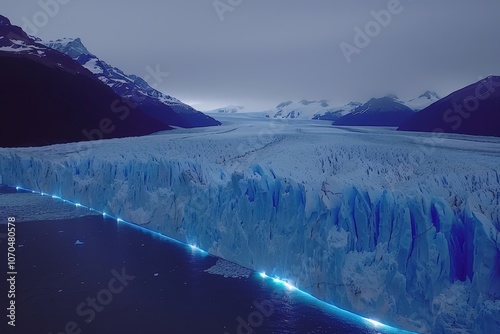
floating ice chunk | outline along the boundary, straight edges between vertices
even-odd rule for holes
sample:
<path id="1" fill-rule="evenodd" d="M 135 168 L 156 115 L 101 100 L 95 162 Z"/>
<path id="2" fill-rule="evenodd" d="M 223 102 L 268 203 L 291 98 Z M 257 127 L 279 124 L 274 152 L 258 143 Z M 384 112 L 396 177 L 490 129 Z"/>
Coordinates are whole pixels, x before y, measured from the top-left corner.
<path id="1" fill-rule="evenodd" d="M 224 276 L 226 278 L 245 278 L 249 277 L 252 272 L 250 269 L 241 266 L 231 262 L 219 258 L 215 265 L 204 271 L 211 274 Z"/>

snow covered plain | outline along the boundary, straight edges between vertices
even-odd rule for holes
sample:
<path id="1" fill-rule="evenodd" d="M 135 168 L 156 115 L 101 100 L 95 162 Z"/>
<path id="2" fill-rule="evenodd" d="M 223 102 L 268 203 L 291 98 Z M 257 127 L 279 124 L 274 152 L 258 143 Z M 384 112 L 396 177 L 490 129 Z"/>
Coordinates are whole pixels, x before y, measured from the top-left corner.
<path id="1" fill-rule="evenodd" d="M 173 130 L 153 136 L 59 145 L 40 148 L 0 149 L 0 183 L 33 189 L 72 200 L 197 246 L 225 259 L 270 275 L 283 278 L 301 289 L 338 306 L 389 324 L 420 332 L 445 333 L 495 333 L 500 326 L 500 138 L 449 135 L 434 141 L 429 134 L 408 133 L 382 128 L 334 128 L 329 122 L 265 119 L 261 115 L 237 114 L 217 117 L 224 125 L 217 127 Z"/>

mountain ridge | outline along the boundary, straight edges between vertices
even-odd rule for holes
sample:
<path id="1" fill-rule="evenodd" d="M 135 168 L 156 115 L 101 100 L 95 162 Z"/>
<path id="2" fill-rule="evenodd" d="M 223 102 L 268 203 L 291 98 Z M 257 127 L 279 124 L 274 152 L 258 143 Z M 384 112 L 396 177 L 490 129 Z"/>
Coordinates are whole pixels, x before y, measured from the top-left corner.
<path id="1" fill-rule="evenodd" d="M 306 100 L 304 99 L 297 102 L 290 100 L 282 102 L 273 109 L 268 111 L 269 117 L 276 118 L 303 119 L 309 119 L 328 120 L 335 121 L 349 114 L 362 105 L 368 102 L 363 103 L 353 101 L 341 106 L 339 106 L 325 99 L 321 100 Z M 428 90 L 417 97 L 406 101 L 401 100 L 399 97 L 393 94 L 382 97 L 380 98 L 388 98 L 411 109 L 416 112 L 421 110 L 439 100 L 439 96 L 434 92 Z"/>
<path id="2" fill-rule="evenodd" d="M 439 132 L 489 136 L 500 136 L 500 76 L 490 76 L 486 78 L 453 92 L 442 99 L 424 109 L 410 118 L 397 129 L 401 131 Z"/>
<path id="3" fill-rule="evenodd" d="M 0 15 L 0 72 L 2 76 L 3 87 L 0 91 L 0 132 L 2 136 L 0 147 L 39 146 L 72 142 L 146 135 L 156 132 L 171 129 L 168 125 L 157 121 L 147 115 L 136 105 L 118 95 L 109 87 L 96 78 L 93 74 L 69 57 L 55 50 L 48 48 L 32 39 L 19 27 L 10 24 L 8 19 Z"/>
<path id="4" fill-rule="evenodd" d="M 119 69 L 108 64 L 93 54 L 85 47 L 80 38 L 65 38 L 52 41 L 41 41 L 44 45 L 67 55 L 94 74 L 97 78 L 110 87 L 119 95 L 128 98 L 139 105 L 142 109 L 152 117 L 169 125 L 187 128 L 220 125 L 220 122 L 196 110 L 190 106 L 171 96 L 163 93 L 153 88 L 143 79 L 136 75 L 128 75 Z"/>

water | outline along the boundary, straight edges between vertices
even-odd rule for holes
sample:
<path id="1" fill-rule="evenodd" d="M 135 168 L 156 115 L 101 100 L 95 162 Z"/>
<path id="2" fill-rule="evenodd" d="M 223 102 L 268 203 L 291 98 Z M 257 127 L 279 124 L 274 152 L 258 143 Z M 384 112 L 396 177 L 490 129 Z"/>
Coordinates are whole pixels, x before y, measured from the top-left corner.
<path id="1" fill-rule="evenodd" d="M 17 275 L 16 290 L 16 328 L 8 327 L 6 333 L 36 334 L 92 334 L 207 333 L 211 334 L 286 333 L 394 333 L 398 331 L 388 329 L 376 330 L 354 316 L 341 312 L 298 291 L 291 291 L 253 272 L 247 277 L 229 278 L 204 272 L 217 263 L 218 259 L 184 245 L 99 215 L 89 215 L 83 210 L 57 202 L 65 219 L 53 219 L 57 214 L 54 210 L 54 199 L 31 194 L 21 194 L 2 188 L 0 198 L 0 213 L 3 222 L 5 215 L 26 215 L 16 226 L 17 247 L 16 254 Z M 4 278 L 0 287 L 3 299 L 7 289 Z M 6 316 L 2 314 L 1 328 L 6 328 Z M 38 220 L 26 210 L 32 211 L 45 220 Z M 6 244 L 3 238 L 0 247 L 5 255 Z M 6 233 L 7 225 L 1 224 L 0 233 Z M 3 301 L 0 309 L 5 310 L 7 303 Z"/>

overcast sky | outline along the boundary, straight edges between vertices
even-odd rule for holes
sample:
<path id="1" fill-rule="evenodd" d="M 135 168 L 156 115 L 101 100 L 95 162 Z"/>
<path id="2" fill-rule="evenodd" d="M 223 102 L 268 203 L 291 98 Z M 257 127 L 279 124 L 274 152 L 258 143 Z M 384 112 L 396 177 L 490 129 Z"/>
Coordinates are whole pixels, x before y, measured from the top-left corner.
<path id="1" fill-rule="evenodd" d="M 38 31 L 27 31 L 45 40 L 66 37 L 80 37 L 89 50 L 103 60 L 127 73 L 132 73 L 145 77 L 150 68 L 170 73 L 168 77 L 161 77 L 157 88 L 201 110 L 206 110 L 231 104 L 243 105 L 252 110 L 270 109 L 283 100 L 328 99 L 339 106 L 350 101 L 365 101 L 371 97 L 394 93 L 403 98 L 410 98 L 432 89 L 442 96 L 490 74 L 500 74 L 500 0 L 403 0 L 396 6 L 397 0 L 354 1 L 350 0 L 219 0 L 152 0 L 133 1 L 111 0 L 40 0 L 49 4 L 59 1 L 59 9 L 49 5 L 45 10 L 52 16 L 41 13 L 43 9 L 38 0 L 1 0 L 0 13 L 10 18 L 13 24 L 24 26 L 27 19 Z M 356 27 L 365 33 L 369 29 L 369 42 L 358 39 L 355 44 Z M 381 15 L 383 25 L 376 23 L 372 11 L 379 12 L 383 10 L 391 16 Z"/>

